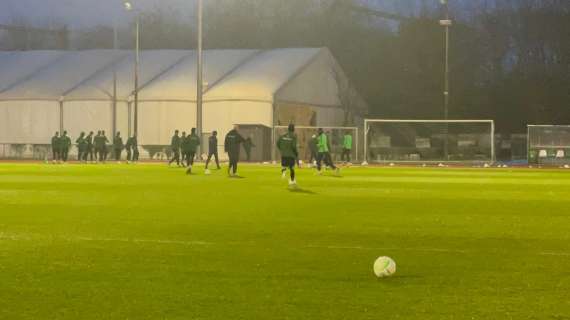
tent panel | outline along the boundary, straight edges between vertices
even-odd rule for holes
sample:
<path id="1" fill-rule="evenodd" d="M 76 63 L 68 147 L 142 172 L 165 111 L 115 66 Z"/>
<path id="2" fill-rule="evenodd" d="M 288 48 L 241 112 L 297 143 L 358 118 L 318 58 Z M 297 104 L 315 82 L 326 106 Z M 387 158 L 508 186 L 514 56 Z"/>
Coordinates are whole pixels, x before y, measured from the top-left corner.
<path id="1" fill-rule="evenodd" d="M 11 86 L 23 81 L 57 60 L 57 59 L 65 54 L 61 51 L 26 51 L 24 52 L 16 52 L 4 53 L 0 58 L 0 91 L 7 89 Z"/>
<path id="2" fill-rule="evenodd" d="M 131 51 L 116 51 L 121 55 L 121 59 L 117 59 L 117 64 L 90 78 L 74 90 L 67 94 L 65 98 L 72 99 L 107 99 L 111 100 L 113 95 L 113 82 L 114 74 L 116 74 L 117 84 L 117 99 L 126 101 L 131 96 L 134 91 L 134 81 L 135 59 Z M 189 51 L 181 50 L 147 50 L 141 52 L 139 70 L 139 88 L 144 86 L 156 78 L 190 53 Z"/>
<path id="3" fill-rule="evenodd" d="M 42 144 L 49 144 L 54 132 L 59 131 L 59 103 L 47 101 L 0 101 L 0 143 L 19 143 Z"/>
<path id="4" fill-rule="evenodd" d="M 307 64 L 315 55 L 319 53 L 320 49 L 275 49 L 258 54 L 255 58 L 241 66 L 230 75 L 210 90 L 205 96 L 206 101 L 229 100 L 238 100 L 273 101 L 273 96 L 279 88 L 297 72 Z"/>
<path id="5" fill-rule="evenodd" d="M 189 132 L 191 128 L 196 126 L 196 113 L 195 104 L 183 102 L 141 102 L 139 105 L 139 144 L 144 145 L 170 145 L 170 141 L 173 134 L 174 130 L 185 131 Z"/>
<path id="6" fill-rule="evenodd" d="M 343 126 L 346 124 L 344 123 L 345 115 L 344 110 L 340 108 L 320 107 L 313 107 L 317 114 L 317 126 Z"/>
<path id="7" fill-rule="evenodd" d="M 196 58 L 195 51 L 189 51 L 189 55 L 184 60 L 141 90 L 140 95 L 140 100 L 171 100 L 192 101 L 196 101 Z M 205 90 L 212 87 L 225 76 L 230 73 L 234 69 L 252 57 L 259 50 L 206 50 L 204 53 L 204 80 L 208 85 Z"/>
<path id="8" fill-rule="evenodd" d="M 299 102 L 306 104 L 332 106 L 339 106 L 341 103 L 339 97 L 339 92 L 337 82 L 337 77 L 341 81 L 347 83 L 347 79 L 340 69 L 337 69 L 335 64 L 327 50 L 322 50 L 316 59 L 293 79 L 277 92 L 275 99 L 278 101 Z"/>
<path id="9" fill-rule="evenodd" d="M 121 135 L 123 138 L 124 142 L 126 142 L 126 139 L 129 135 L 129 110 L 128 103 L 124 102 L 118 102 L 116 106 L 116 130 L 121 133 Z M 132 115 L 131 118 L 132 120 Z"/>
<path id="10" fill-rule="evenodd" d="M 81 132 L 85 132 L 87 134 L 92 130 L 95 134 L 100 130 L 104 130 L 109 138 L 112 134 L 112 108 L 110 102 L 90 101 L 73 101 L 73 102 L 64 102 L 64 123 L 64 128 L 72 138 L 74 143 Z"/>
<path id="11" fill-rule="evenodd" d="M 65 52 L 62 57 L 48 67 L 36 73 L 33 77 L 2 93 L 0 98 L 9 99 L 19 99 L 23 98 L 28 99 L 57 100 L 69 90 L 75 87 L 93 75 L 113 62 L 117 57 L 117 52 L 106 50 L 88 50 L 90 51 Z"/>

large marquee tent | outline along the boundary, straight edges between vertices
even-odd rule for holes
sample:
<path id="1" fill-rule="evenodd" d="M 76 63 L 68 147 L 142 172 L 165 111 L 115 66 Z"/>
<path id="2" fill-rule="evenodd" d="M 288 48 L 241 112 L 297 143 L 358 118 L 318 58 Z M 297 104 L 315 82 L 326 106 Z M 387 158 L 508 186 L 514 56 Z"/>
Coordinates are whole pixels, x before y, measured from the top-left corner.
<path id="1" fill-rule="evenodd" d="M 85 51 L 32 51 L 0 53 L 0 144 L 47 144 L 55 131 L 66 129 L 73 138 L 82 131 L 120 131 L 125 136 L 133 131 L 134 55 L 132 51 L 118 50 L 89 50 Z M 265 50 L 208 50 L 204 52 L 204 132 L 216 130 L 224 135 L 234 124 L 272 126 L 282 124 L 285 120 L 303 122 L 308 114 L 312 114 L 312 122 L 303 124 L 322 126 L 342 126 L 346 121 L 347 111 L 353 116 L 366 111 L 364 101 L 355 93 L 349 110 L 341 102 L 348 80 L 327 48 L 292 48 Z M 141 52 L 140 63 L 138 110 L 138 135 L 140 145 L 168 145 L 173 129 L 187 130 L 196 126 L 196 52 L 185 50 L 149 50 Z"/>

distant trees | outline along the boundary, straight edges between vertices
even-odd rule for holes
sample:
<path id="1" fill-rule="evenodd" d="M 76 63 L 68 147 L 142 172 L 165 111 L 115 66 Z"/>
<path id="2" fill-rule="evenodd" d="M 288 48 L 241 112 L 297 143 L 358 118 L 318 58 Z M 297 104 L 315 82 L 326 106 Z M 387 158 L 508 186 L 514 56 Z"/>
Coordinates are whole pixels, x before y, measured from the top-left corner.
<path id="1" fill-rule="evenodd" d="M 216 0 L 205 4 L 205 48 L 267 48 L 290 47 L 329 47 L 355 86 L 370 104 L 372 116 L 402 118 L 441 118 L 443 114 L 443 31 L 437 22 L 441 14 L 436 1 L 399 0 L 394 8 L 399 14 L 416 16 L 402 23 L 383 20 L 352 11 L 343 6 L 333 6 L 336 0 Z M 451 96 L 450 117 L 455 118 L 487 118 L 497 120 L 499 132 L 522 132 L 527 123 L 570 123 L 570 0 L 450 0 L 456 20 L 451 33 Z M 195 21 L 183 21 L 169 8 L 142 13 L 142 49 L 192 49 L 195 44 Z M 112 28 L 99 27 L 75 32 L 71 46 L 78 49 L 91 48 L 112 48 Z M 119 43 L 121 48 L 133 48 L 132 26 L 119 29 Z M 367 4 L 374 5 L 376 0 L 367 0 Z"/>

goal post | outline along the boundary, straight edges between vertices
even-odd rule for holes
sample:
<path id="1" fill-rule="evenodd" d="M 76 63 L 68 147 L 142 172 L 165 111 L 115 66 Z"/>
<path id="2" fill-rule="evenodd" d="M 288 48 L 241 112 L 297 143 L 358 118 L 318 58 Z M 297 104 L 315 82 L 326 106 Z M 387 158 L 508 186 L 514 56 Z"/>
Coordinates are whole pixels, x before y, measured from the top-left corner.
<path id="1" fill-rule="evenodd" d="M 316 136 L 319 128 L 323 129 L 324 133 L 328 136 L 331 147 L 330 153 L 334 162 L 342 161 L 342 157 L 344 136 L 349 133 L 352 137 L 352 148 L 350 154 L 350 158 L 351 162 L 355 162 L 360 161 L 359 148 L 360 148 L 359 143 L 360 139 L 358 127 L 304 126 L 295 126 L 295 132 L 298 139 L 299 159 L 308 162 L 312 156 L 309 147 L 313 135 Z M 273 145 L 275 146 L 278 138 L 286 133 L 288 129 L 288 126 L 274 126 L 273 140 Z M 274 154 L 278 155 L 277 149 Z"/>
<path id="2" fill-rule="evenodd" d="M 527 130 L 528 152 L 528 160 L 529 164 L 546 165 L 570 165 L 570 125 L 528 125 Z"/>
<path id="3" fill-rule="evenodd" d="M 495 126 L 493 120 L 410 120 L 388 119 L 364 119 L 364 160 L 369 163 L 403 162 L 414 163 L 491 163 L 495 161 Z"/>

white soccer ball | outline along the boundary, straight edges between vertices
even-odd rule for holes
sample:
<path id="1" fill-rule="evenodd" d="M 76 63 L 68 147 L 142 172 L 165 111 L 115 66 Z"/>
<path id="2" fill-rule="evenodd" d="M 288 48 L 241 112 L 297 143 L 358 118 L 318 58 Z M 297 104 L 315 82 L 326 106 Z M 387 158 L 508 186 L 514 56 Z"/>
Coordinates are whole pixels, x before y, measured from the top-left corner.
<path id="1" fill-rule="evenodd" d="M 394 260 L 389 257 L 384 256 L 377 258 L 374 264 L 373 268 L 374 270 L 374 274 L 379 278 L 389 277 L 395 274 L 396 270 L 396 264 Z"/>
<path id="2" fill-rule="evenodd" d="M 570 169 L 570 165 L 564 165 L 565 170 L 566 169 Z"/>
<path id="3" fill-rule="evenodd" d="M 208 169 L 205 170 L 205 175 L 210 175 L 211 173 L 212 172 Z"/>
<path id="4" fill-rule="evenodd" d="M 361 165 L 364 166 L 368 166 L 368 162 L 367 161 L 363 161 Z"/>

